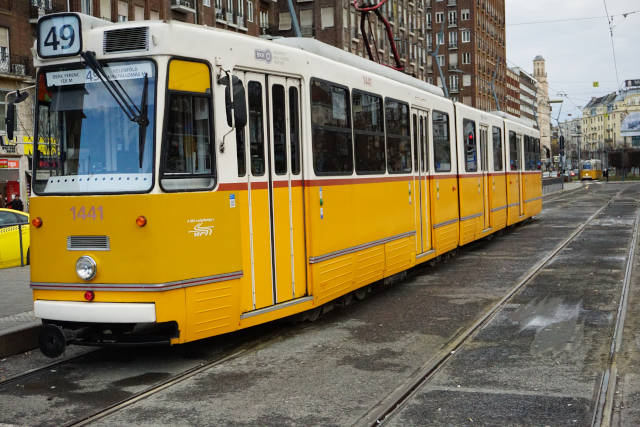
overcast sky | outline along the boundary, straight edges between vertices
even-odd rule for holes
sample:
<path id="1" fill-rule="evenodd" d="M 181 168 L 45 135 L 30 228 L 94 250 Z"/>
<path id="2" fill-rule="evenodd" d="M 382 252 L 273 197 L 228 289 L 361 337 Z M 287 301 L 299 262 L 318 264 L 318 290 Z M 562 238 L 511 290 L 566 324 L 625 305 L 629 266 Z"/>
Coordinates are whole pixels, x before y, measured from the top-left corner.
<path id="1" fill-rule="evenodd" d="M 594 96 L 601 96 L 619 89 L 614 66 L 611 39 L 605 11 L 605 0 L 506 0 L 507 65 L 511 67 L 518 66 L 533 74 L 533 58 L 540 54 L 546 59 L 546 69 L 550 88 L 549 93 L 551 99 L 564 99 L 560 117 L 561 121 L 582 116 L 576 106 L 583 107 Z M 613 17 L 613 37 L 620 86 L 628 79 L 640 79 L 640 0 L 606 0 L 608 15 Z M 552 121 L 554 125 L 561 104 L 553 104 Z M 563 20 L 563 22 L 534 23 L 533 22 Z M 599 88 L 592 87 L 594 80 L 599 82 Z M 568 97 L 557 96 L 559 92 L 567 93 Z M 624 17 L 620 15 L 631 12 L 637 12 Z"/>

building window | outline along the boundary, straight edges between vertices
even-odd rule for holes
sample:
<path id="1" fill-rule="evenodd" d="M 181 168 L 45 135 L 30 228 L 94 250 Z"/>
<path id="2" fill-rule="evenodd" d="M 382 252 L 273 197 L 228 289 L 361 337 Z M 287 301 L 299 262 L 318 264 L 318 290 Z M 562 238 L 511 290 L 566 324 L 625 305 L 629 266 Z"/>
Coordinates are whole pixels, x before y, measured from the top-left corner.
<path id="1" fill-rule="evenodd" d="M 435 17 L 436 23 L 442 23 L 444 19 L 444 12 L 436 12 Z"/>
<path id="2" fill-rule="evenodd" d="M 153 20 L 158 20 L 160 19 L 158 11 L 152 11 L 154 10 L 150 11 L 150 19 Z"/>
<path id="3" fill-rule="evenodd" d="M 137 22 L 138 21 L 144 20 L 144 7 L 142 6 L 135 6 L 134 11 L 134 18 Z"/>
<path id="4" fill-rule="evenodd" d="M 249 0 L 247 3 L 247 18 L 248 22 L 253 22 L 254 20 L 254 4 L 252 0 Z"/>
<path id="5" fill-rule="evenodd" d="M 463 76 L 463 86 L 466 87 L 471 86 L 471 75 L 467 74 L 466 74 L 464 75 Z"/>
<path id="6" fill-rule="evenodd" d="M 437 55 L 437 63 L 442 67 L 444 67 L 445 63 L 445 59 L 444 55 Z"/>
<path id="7" fill-rule="evenodd" d="M 443 45 L 444 43 L 444 33 L 440 32 L 438 32 L 436 38 L 436 44 L 439 45 Z"/>
<path id="8" fill-rule="evenodd" d="M 449 62 L 450 68 L 454 68 L 453 69 L 457 68 L 458 62 L 458 54 L 456 53 L 453 53 L 449 54 Z"/>
<path id="9" fill-rule="evenodd" d="M 432 18 L 431 13 L 427 13 L 429 14 L 426 14 L 426 23 L 427 29 L 431 29 L 432 25 Z"/>
<path id="10" fill-rule="evenodd" d="M 468 9 L 463 9 L 461 12 L 461 20 L 466 21 L 466 20 L 470 20 L 470 10 Z"/>
<path id="11" fill-rule="evenodd" d="M 281 12 L 279 15 L 279 25 L 278 29 L 281 31 L 291 30 L 292 21 L 291 20 L 291 16 L 289 12 Z"/>
<path id="12" fill-rule="evenodd" d="M 313 9 L 305 9 L 300 11 L 300 23 L 301 31 L 303 36 L 313 36 Z"/>
<path id="13" fill-rule="evenodd" d="M 456 75 L 451 75 L 449 76 L 449 80 L 450 90 L 453 91 L 458 91 L 459 87 L 459 77 Z"/>
<path id="14" fill-rule="evenodd" d="M 466 52 L 462 54 L 462 63 L 465 64 L 471 64 L 471 53 L 467 52 Z"/>
<path id="15" fill-rule="evenodd" d="M 462 37 L 462 43 L 466 43 L 470 42 L 470 30 L 462 30 L 461 39 Z"/>
<path id="16" fill-rule="evenodd" d="M 326 8 L 321 8 L 321 25 L 322 29 L 334 27 L 334 7 L 324 7 Z"/>
<path id="17" fill-rule="evenodd" d="M 449 33 L 449 46 L 452 47 L 458 46 L 457 45 L 457 38 L 458 40 L 457 33 L 458 35 L 457 31 L 452 31 L 450 32 Z"/>
<path id="18" fill-rule="evenodd" d="M 128 3 L 124 1 L 118 1 L 118 22 L 124 22 L 128 21 Z"/>
<path id="19" fill-rule="evenodd" d="M 229 14 L 233 15 L 234 9 L 234 0 L 227 0 L 227 11 L 226 9 L 227 14 Z"/>
<path id="20" fill-rule="evenodd" d="M 449 26 L 456 26 L 457 24 L 457 12 L 455 11 L 449 11 L 448 14 L 448 18 Z"/>
<path id="21" fill-rule="evenodd" d="M 106 20 L 111 21 L 111 4 L 110 0 L 100 0 L 100 18 Z"/>
<path id="22" fill-rule="evenodd" d="M 243 18 L 244 16 L 244 1 L 242 0 L 238 0 L 238 11 L 237 13 L 238 17 Z M 242 22 L 238 22 L 239 24 Z"/>
<path id="23" fill-rule="evenodd" d="M 203 0 L 203 6 L 207 7 L 211 7 L 211 3 L 210 0 Z"/>

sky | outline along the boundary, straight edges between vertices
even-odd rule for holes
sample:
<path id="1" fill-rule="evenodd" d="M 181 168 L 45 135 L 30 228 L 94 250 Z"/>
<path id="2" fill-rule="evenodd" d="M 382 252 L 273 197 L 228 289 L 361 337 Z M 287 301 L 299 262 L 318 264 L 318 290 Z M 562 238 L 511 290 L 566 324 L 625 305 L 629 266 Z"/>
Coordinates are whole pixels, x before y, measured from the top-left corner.
<path id="1" fill-rule="evenodd" d="M 625 80 L 640 79 L 640 0 L 506 0 L 506 10 L 507 66 L 520 67 L 533 75 L 533 58 L 541 54 L 546 61 L 546 69 L 549 85 L 549 95 L 552 100 L 563 100 L 563 104 L 552 104 L 552 123 L 555 124 L 558 117 L 563 121 L 581 117 L 580 109 L 587 104 L 592 97 L 602 96 L 617 90 L 623 85 Z M 612 16 L 613 40 L 618 73 L 618 82 L 613 58 L 611 37 L 605 11 L 605 4 L 608 11 L 608 16 Z M 592 87 L 595 81 L 599 82 L 599 87 Z"/>

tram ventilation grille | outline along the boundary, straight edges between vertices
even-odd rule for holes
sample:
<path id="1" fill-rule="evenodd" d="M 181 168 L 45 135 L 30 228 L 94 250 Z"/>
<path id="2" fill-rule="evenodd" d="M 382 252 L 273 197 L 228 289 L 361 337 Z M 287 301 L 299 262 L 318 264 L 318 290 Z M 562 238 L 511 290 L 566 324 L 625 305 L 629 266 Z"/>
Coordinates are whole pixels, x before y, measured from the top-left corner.
<path id="1" fill-rule="evenodd" d="M 67 250 L 73 251 L 78 250 L 110 251 L 110 240 L 108 236 L 67 236 Z"/>
<path id="2" fill-rule="evenodd" d="M 104 31 L 103 47 L 104 53 L 115 53 L 129 51 L 144 50 L 148 50 L 149 46 L 149 39 L 148 35 L 149 31 L 149 27 L 137 27 L 133 28 L 129 28 Z"/>

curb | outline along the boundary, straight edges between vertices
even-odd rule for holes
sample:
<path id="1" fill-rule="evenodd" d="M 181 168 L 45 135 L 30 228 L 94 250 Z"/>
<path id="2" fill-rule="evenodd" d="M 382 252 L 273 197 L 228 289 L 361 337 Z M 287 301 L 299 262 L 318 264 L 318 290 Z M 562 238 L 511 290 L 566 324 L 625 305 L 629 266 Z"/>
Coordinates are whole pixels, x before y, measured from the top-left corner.
<path id="1" fill-rule="evenodd" d="M 38 338 L 41 327 L 41 321 L 33 321 L 22 325 L 0 331 L 0 357 L 5 357 L 31 350 L 32 350 L 38 347 Z"/>

